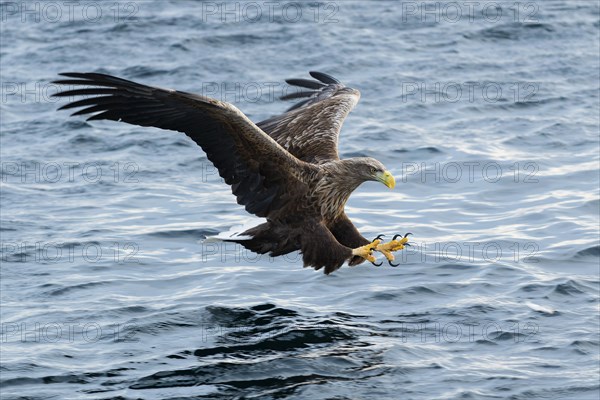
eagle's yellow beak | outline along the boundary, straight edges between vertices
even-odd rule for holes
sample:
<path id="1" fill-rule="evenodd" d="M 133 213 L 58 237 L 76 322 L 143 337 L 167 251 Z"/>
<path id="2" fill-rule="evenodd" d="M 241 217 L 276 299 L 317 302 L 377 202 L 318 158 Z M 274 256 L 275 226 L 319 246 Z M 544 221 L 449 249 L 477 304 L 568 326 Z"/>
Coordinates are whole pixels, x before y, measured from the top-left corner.
<path id="1" fill-rule="evenodd" d="M 377 180 L 381 182 L 387 186 L 388 188 L 393 189 L 395 186 L 395 179 L 393 175 L 388 171 L 384 171 L 383 173 L 378 173 L 377 176 Z"/>

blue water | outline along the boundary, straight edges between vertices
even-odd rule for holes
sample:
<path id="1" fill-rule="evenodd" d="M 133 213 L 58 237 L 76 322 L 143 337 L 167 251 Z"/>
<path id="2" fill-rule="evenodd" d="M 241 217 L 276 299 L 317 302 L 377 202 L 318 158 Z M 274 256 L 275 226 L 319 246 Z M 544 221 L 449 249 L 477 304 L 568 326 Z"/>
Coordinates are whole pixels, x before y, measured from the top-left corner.
<path id="1" fill-rule="evenodd" d="M 233 398 L 290 399 L 597 399 L 599 395 L 599 70 L 599 6 L 597 1 L 481 2 L 469 8 L 461 3 L 325 2 L 299 9 L 292 3 L 148 2 L 3 3 L 1 37 L 1 243 L 1 399 L 228 399 Z M 104 72 L 145 83 L 205 94 L 232 102 L 256 122 L 290 107 L 274 98 L 285 92 L 284 78 L 305 77 L 309 69 L 327 72 L 362 92 L 362 100 L 346 121 L 339 145 L 343 157 L 366 155 L 380 159 L 397 177 L 394 192 L 375 182 L 362 185 L 349 200 L 347 212 L 365 236 L 412 232 L 413 246 L 398 255 L 401 267 L 363 265 L 343 268 L 329 276 L 303 267 L 298 253 L 273 259 L 204 238 L 254 221 L 235 200 L 201 150 L 182 134 L 104 121 L 90 123 L 55 110 L 68 100 L 49 97 L 59 89 L 50 83 L 60 71 Z"/>

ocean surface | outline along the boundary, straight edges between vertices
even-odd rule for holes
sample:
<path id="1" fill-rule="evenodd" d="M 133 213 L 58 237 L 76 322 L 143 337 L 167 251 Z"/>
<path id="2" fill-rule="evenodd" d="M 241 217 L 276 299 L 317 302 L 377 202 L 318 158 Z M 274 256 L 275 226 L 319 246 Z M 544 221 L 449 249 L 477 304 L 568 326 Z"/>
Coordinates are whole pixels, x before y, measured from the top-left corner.
<path id="1" fill-rule="evenodd" d="M 444 2 L 326 1 L 322 3 L 147 1 L 112 2 L 2 2 L 1 15 L 1 383 L 3 399 L 599 399 L 599 329 L 599 128 L 600 14 L 598 1 Z M 366 182 L 351 197 L 346 211 L 365 237 L 412 232 L 412 246 L 396 255 L 400 265 L 344 267 L 331 275 L 303 267 L 297 252 L 274 259 L 206 238 L 257 221 L 237 203 L 201 150 L 183 134 L 105 121 L 89 122 L 56 109 L 71 99 L 53 99 L 58 72 L 104 72 L 144 83 L 200 93 L 233 103 L 256 122 L 283 111 L 292 105 L 276 99 L 289 90 L 283 79 L 307 77 L 310 70 L 328 72 L 362 93 L 361 101 L 345 122 L 339 146 L 342 157 L 365 155 L 380 159 L 396 177 L 396 190 Z"/>

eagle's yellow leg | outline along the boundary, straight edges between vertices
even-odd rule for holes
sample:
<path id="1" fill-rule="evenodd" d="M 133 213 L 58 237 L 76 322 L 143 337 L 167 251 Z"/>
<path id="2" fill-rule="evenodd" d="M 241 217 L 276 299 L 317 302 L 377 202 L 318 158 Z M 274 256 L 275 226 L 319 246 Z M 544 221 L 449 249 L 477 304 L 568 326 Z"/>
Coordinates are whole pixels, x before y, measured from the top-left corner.
<path id="1" fill-rule="evenodd" d="M 374 241 L 366 245 L 356 248 L 352 250 L 352 255 L 361 257 L 373 263 L 377 260 L 372 254 L 373 251 L 377 249 L 381 242 L 381 239 L 375 239 Z"/>
<path id="2" fill-rule="evenodd" d="M 407 236 L 410 234 L 406 234 L 406 235 L 398 240 L 394 239 L 401 235 L 396 235 L 393 240 L 387 243 L 379 244 L 375 250 L 381 252 L 385 256 L 388 261 L 393 261 L 395 258 L 392 252 L 403 250 L 407 244 L 409 240 Z"/>

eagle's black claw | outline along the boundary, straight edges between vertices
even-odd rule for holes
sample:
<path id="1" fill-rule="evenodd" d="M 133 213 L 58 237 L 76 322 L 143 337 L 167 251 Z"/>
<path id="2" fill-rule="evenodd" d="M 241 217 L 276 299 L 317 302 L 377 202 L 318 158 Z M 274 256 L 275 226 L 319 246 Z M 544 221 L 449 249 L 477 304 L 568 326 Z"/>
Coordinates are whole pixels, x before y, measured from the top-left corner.
<path id="1" fill-rule="evenodd" d="M 383 237 L 385 237 L 385 234 L 379 234 L 376 238 L 372 240 L 372 242 L 376 240 L 382 240 Z"/>
<path id="2" fill-rule="evenodd" d="M 392 267 L 398 267 L 400 264 L 401 263 L 395 264 L 390 261 L 388 261 L 389 265 Z"/>
<path id="3" fill-rule="evenodd" d="M 398 234 L 394 235 L 393 239 L 391 240 L 395 240 L 399 237 L 405 238 L 410 235 L 414 235 L 411 233 L 407 233 L 403 236 L 400 234 Z"/>
<path id="4" fill-rule="evenodd" d="M 371 262 L 374 266 L 378 267 L 382 265 L 383 262 L 378 263 L 378 264 L 374 262 Z"/>

